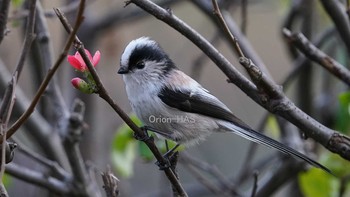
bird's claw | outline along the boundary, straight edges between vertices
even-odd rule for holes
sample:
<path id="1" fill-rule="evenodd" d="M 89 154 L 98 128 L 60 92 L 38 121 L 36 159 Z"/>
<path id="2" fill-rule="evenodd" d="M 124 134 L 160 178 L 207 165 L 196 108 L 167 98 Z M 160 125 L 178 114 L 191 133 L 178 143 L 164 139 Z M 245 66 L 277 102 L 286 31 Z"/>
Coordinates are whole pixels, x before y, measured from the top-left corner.
<path id="1" fill-rule="evenodd" d="M 164 161 L 166 162 L 164 162 L 156 161 L 155 163 L 159 168 L 159 170 L 163 170 L 168 169 L 171 167 L 171 164 L 168 158 L 164 158 L 166 159 Z"/>
<path id="2" fill-rule="evenodd" d="M 140 141 L 144 141 L 143 142 L 150 140 L 152 137 L 148 134 L 147 130 L 148 131 L 147 127 L 140 127 L 141 131 L 142 129 L 143 134 L 138 133 L 134 132 L 134 135 L 133 133 L 134 138 Z"/>

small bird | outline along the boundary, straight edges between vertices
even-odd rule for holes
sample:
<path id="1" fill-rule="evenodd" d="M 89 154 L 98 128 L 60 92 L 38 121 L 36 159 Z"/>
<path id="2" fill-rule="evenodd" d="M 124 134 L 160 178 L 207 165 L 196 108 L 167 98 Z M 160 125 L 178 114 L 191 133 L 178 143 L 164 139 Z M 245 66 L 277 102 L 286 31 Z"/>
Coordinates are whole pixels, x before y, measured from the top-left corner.
<path id="1" fill-rule="evenodd" d="M 246 124 L 234 115 L 227 106 L 201 86 L 199 83 L 178 69 L 177 67 L 157 42 L 147 37 L 142 37 L 129 42 L 121 56 L 118 74 L 122 74 L 126 89 L 127 95 L 133 110 L 141 121 L 151 130 L 166 138 L 174 141 L 179 144 L 190 145 L 196 144 L 204 139 L 213 132 L 231 132 L 254 142 L 274 148 L 284 153 L 301 159 L 316 167 L 320 168 L 329 173 L 332 173 L 327 168 L 303 154 L 252 129 Z"/>

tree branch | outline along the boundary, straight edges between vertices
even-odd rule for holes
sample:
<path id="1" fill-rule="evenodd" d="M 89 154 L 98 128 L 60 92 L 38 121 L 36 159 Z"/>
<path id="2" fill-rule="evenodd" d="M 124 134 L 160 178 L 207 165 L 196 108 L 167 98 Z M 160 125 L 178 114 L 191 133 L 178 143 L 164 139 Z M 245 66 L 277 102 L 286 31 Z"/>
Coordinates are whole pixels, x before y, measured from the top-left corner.
<path id="1" fill-rule="evenodd" d="M 113 109 L 123 120 L 135 133 L 138 136 L 142 139 L 148 139 L 144 141 L 154 155 L 157 160 L 161 164 L 166 164 L 167 161 L 162 155 L 157 148 L 152 137 L 147 136 L 147 134 L 138 127 L 128 116 L 110 96 L 106 89 L 104 87 L 101 80 L 96 71 L 85 52 L 84 46 L 77 36 L 75 38 L 75 46 L 81 55 L 88 68 L 90 73 L 96 84 L 97 88 L 97 94 L 109 104 Z M 177 190 L 178 194 L 181 196 L 187 196 L 187 195 L 181 184 L 177 178 L 172 170 L 167 167 L 164 171 L 167 177 L 171 183 Z M 57 15 L 68 33 L 70 33 L 72 30 L 69 24 L 63 14 L 59 9 L 55 9 Z"/>
<path id="2" fill-rule="evenodd" d="M 334 59 L 327 55 L 310 42 L 302 33 L 298 33 L 292 34 L 289 30 L 285 29 L 284 30 L 284 35 L 287 40 L 307 56 L 308 58 L 317 63 L 326 69 L 335 76 L 344 82 L 349 86 L 350 86 L 350 71 Z"/>
<path id="3" fill-rule="evenodd" d="M 348 51 L 349 54 L 350 52 L 350 24 L 349 19 L 346 13 L 346 11 L 341 2 L 333 0 L 320 0 L 321 3 L 326 11 L 333 21 L 333 23 L 338 31 Z"/>
<path id="4" fill-rule="evenodd" d="M 11 0 L 4 0 L 1 2 L 0 9 L 0 43 L 2 42 L 5 35 L 6 35 L 7 29 L 7 25 L 8 13 L 10 5 Z"/>
<path id="5" fill-rule="evenodd" d="M 69 195 L 73 193 L 72 185 L 66 183 L 61 181 L 42 173 L 26 168 L 27 167 L 17 165 L 17 164 L 12 163 L 7 165 L 5 171 L 9 174 L 13 176 L 29 183 L 32 184 L 42 187 L 51 191 L 58 194 L 65 195 Z"/>
<path id="6" fill-rule="evenodd" d="M 67 55 L 68 52 L 70 47 L 74 40 L 75 36 L 76 33 L 82 21 L 82 17 L 85 0 L 81 0 L 81 5 L 80 3 L 79 11 L 77 16 L 75 25 L 66 43 L 62 53 L 61 54 L 55 63 L 49 70 L 38 90 L 33 99 L 29 107 L 28 108 L 20 118 L 8 129 L 7 134 L 7 139 L 13 135 L 23 123 L 27 120 L 34 110 L 36 105 L 38 102 L 41 96 L 44 92 L 50 81 L 61 64 Z"/>

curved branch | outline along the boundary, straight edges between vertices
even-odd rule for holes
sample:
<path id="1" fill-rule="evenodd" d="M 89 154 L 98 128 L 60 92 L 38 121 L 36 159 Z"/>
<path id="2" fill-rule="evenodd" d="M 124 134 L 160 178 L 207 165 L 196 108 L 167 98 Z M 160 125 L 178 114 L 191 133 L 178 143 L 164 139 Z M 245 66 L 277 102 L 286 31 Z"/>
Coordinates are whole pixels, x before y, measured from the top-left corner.
<path id="1" fill-rule="evenodd" d="M 284 28 L 283 32 L 288 41 L 301 51 L 305 55 L 310 59 L 326 69 L 335 76 L 344 82 L 349 86 L 350 86 L 350 71 L 334 59 L 327 55 L 310 42 L 305 36 L 301 33 L 292 34 L 289 30 L 285 29 Z"/>
<path id="2" fill-rule="evenodd" d="M 12 164 L 7 165 L 5 169 L 6 173 L 18 178 L 31 184 L 33 184 L 47 189 L 55 193 L 59 194 L 63 194 L 67 195 L 72 194 L 73 189 L 72 185 L 66 183 L 55 178 L 47 176 L 46 174 L 40 172 L 34 171 L 23 166 L 20 166 L 16 164 L 12 163 Z"/>
<path id="3" fill-rule="evenodd" d="M 320 0 L 324 8 L 333 21 L 333 22 L 341 37 L 348 51 L 349 54 L 350 52 L 350 26 L 349 19 L 346 13 L 346 10 L 340 2 L 333 0 Z"/>
<path id="4" fill-rule="evenodd" d="M 107 90 L 105 89 L 103 84 L 94 67 L 90 61 L 85 51 L 85 48 L 83 44 L 77 36 L 75 36 L 75 47 L 81 55 L 83 60 L 84 60 L 91 75 L 96 84 L 97 88 L 97 94 L 109 104 L 113 109 L 123 120 L 134 132 L 137 136 L 141 138 L 148 147 L 151 151 L 157 160 L 161 164 L 166 164 L 167 160 L 161 154 L 156 146 L 152 137 L 147 136 L 147 133 L 137 126 L 129 117 L 110 96 Z M 179 196 L 188 197 L 180 182 L 173 171 L 169 168 L 164 168 L 164 172 L 174 188 L 178 191 Z M 71 34 L 72 28 L 63 14 L 59 9 L 55 9 L 56 13 L 67 32 Z"/>

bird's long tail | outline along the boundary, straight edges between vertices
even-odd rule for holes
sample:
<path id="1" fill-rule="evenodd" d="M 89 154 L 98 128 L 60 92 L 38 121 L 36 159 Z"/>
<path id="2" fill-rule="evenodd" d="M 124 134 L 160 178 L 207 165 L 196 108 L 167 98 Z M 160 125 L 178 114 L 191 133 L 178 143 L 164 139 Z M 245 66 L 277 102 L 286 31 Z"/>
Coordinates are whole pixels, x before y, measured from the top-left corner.
<path id="1" fill-rule="evenodd" d="M 305 155 L 281 143 L 258 132 L 250 128 L 243 128 L 239 126 L 233 125 L 235 124 L 230 124 L 230 129 L 236 134 L 251 141 L 255 142 L 259 144 L 262 144 L 269 147 L 274 148 L 281 152 L 292 156 L 303 160 L 312 165 L 325 171 L 330 174 L 334 175 L 329 169 Z"/>

